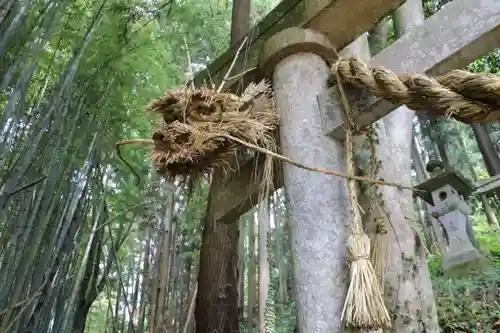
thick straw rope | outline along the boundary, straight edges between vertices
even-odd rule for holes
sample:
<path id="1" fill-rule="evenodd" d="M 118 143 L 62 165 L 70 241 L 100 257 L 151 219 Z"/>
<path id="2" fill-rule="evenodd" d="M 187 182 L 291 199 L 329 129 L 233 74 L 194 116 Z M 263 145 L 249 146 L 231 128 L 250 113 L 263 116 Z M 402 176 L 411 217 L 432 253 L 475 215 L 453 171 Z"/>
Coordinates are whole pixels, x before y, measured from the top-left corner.
<path id="1" fill-rule="evenodd" d="M 489 73 L 472 73 L 461 70 L 453 70 L 440 77 L 432 78 L 419 74 L 408 74 L 398 75 L 387 69 L 379 67 L 370 67 L 360 59 L 355 57 L 339 58 L 333 65 L 332 72 L 338 74 L 342 81 L 366 90 L 376 96 L 395 103 L 404 104 L 415 111 L 428 112 L 438 116 L 448 116 L 465 123 L 488 123 L 500 121 L 500 77 Z"/>

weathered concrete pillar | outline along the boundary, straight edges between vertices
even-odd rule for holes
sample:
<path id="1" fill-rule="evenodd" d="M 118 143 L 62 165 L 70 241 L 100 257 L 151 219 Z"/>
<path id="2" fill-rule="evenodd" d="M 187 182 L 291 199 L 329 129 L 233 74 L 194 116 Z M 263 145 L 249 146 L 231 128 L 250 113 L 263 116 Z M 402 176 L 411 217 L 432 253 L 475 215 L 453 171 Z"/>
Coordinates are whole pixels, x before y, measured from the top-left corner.
<path id="1" fill-rule="evenodd" d="M 284 163 L 284 183 L 287 194 L 287 206 L 290 217 L 291 241 L 294 255 L 295 285 L 299 331 L 305 333 L 336 333 L 342 330 L 341 315 L 348 280 L 345 272 L 346 256 L 346 242 L 349 222 L 347 189 L 345 179 L 307 171 Z M 280 133 L 281 153 L 298 162 L 311 166 L 332 170 L 344 170 L 343 149 L 341 145 L 324 135 L 321 127 L 322 119 L 317 98 L 318 93 L 326 93 L 329 67 L 323 58 L 333 58 L 331 46 L 324 36 L 311 30 L 292 28 L 282 31 L 268 40 L 264 47 L 261 57 L 261 67 L 268 75 L 272 75 L 277 108 L 281 118 Z M 340 113 L 340 108 L 332 111 Z"/>

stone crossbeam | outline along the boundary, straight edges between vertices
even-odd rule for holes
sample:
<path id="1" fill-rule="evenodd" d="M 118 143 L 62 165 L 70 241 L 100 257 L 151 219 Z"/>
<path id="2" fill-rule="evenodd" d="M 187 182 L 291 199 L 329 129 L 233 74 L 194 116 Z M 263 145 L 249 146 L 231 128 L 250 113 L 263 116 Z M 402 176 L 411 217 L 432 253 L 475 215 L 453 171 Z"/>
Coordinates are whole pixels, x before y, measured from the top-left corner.
<path id="1" fill-rule="evenodd" d="M 478 181 L 476 184 L 476 189 L 475 194 L 480 195 L 485 195 L 493 193 L 493 192 L 499 188 L 500 188 L 500 175 L 497 175 L 492 177 L 485 180 Z"/>
<path id="2" fill-rule="evenodd" d="M 378 54 L 370 61 L 369 65 L 374 67 L 378 66 L 387 68 L 397 73 L 425 73 L 431 76 L 441 75 L 453 69 L 461 68 L 500 45 L 500 0 L 456 0 L 449 3 L 434 15 L 425 21 L 425 24 L 407 33 L 390 46 Z M 349 88 L 354 110 L 358 110 L 353 117 L 355 123 L 361 127 L 371 124 L 382 118 L 400 106 L 369 95 L 357 88 Z M 333 119 L 332 113 L 328 111 L 333 104 L 340 103 L 337 87 L 332 87 L 328 96 L 317 96 L 325 113 L 324 130 L 326 134 L 340 140 L 344 139 L 343 119 Z"/>
<path id="3" fill-rule="evenodd" d="M 375 56 L 370 63 L 371 66 L 382 66 L 398 73 L 426 73 L 430 75 L 439 75 L 456 68 L 461 68 L 500 45 L 500 0 L 455 0 L 445 6 L 437 13 L 425 21 L 423 25 L 415 28 L 382 52 Z M 227 214 L 237 212 L 243 213 L 254 205 L 259 181 L 252 175 L 253 168 L 243 168 L 229 179 L 224 191 L 218 195 L 227 199 L 227 205 L 217 215 L 222 218 Z M 372 123 L 388 114 L 399 106 L 381 100 L 377 100 L 363 92 L 358 91 L 357 101 L 364 101 L 355 106 L 359 112 L 354 119 L 358 124 L 366 125 Z M 325 132 L 333 137 L 341 139 L 343 134 L 339 127 L 343 120 L 326 119 L 323 123 Z M 280 179 L 276 179 L 275 187 L 283 186 Z M 259 169 L 263 166 L 262 162 L 257 162 Z M 255 161 L 250 163 L 254 166 Z"/>
<path id="4" fill-rule="evenodd" d="M 253 68 L 258 66 L 260 52 L 265 42 L 271 37 L 280 31 L 292 27 L 311 28 L 326 35 L 338 49 L 342 49 L 364 32 L 371 28 L 378 20 L 403 4 L 406 0 L 283 0 L 257 25 L 248 34 L 247 45 L 237 60 L 230 76 L 242 73 L 247 69 Z M 213 83 L 218 86 L 226 74 L 242 41 L 218 57 L 206 70 L 199 73 L 194 79 L 196 85 Z M 243 80 L 238 79 L 227 83 L 225 87 L 230 87 L 232 83 L 239 82 L 247 83 L 260 79 L 262 76 L 259 70 L 253 70 L 244 75 Z"/>

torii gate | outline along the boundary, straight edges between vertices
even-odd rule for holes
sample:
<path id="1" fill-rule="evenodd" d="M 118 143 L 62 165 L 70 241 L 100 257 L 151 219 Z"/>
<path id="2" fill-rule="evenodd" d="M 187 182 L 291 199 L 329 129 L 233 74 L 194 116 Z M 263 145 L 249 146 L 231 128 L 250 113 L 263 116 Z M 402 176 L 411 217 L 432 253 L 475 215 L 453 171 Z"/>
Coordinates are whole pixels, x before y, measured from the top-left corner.
<path id="1" fill-rule="evenodd" d="M 325 86 L 330 71 L 324 59 L 332 55 L 332 45 L 342 49 L 375 24 L 377 20 L 403 4 L 405 0 L 383 0 L 361 1 L 339 0 L 284 0 L 266 18 L 248 34 L 254 38 L 249 43 L 246 59 L 237 60 L 235 72 L 258 66 L 260 70 L 250 71 L 243 76 L 244 82 L 254 81 L 267 74 L 272 74 L 277 108 L 280 113 L 287 112 L 287 117 L 283 117 L 281 128 L 282 154 L 306 164 L 333 170 L 343 170 L 341 146 L 335 143 L 343 137 L 340 102 L 322 104 L 321 97 L 333 93 Z M 345 283 L 340 276 L 344 268 L 344 259 L 335 253 L 344 253 L 347 234 L 347 197 L 344 180 L 326 175 L 309 173 L 284 165 L 284 177 L 275 179 L 276 187 L 286 186 L 291 203 L 292 230 L 307 229 L 307 236 L 293 237 L 294 246 L 298 253 L 308 252 L 312 254 L 307 261 L 296 258 L 295 266 L 297 298 L 305 302 L 316 302 L 315 306 L 298 308 L 298 320 L 306 321 L 307 333 L 341 331 L 340 315 L 344 295 L 338 287 Z M 368 64 L 390 69 L 397 73 L 413 72 L 439 75 L 456 68 L 461 68 L 496 47 L 500 46 L 500 0 L 455 0 L 390 46 L 374 57 Z M 260 180 L 253 177 L 252 172 L 259 161 L 247 161 L 220 189 L 212 203 L 216 208 L 216 221 L 230 221 L 248 210 L 256 203 Z M 386 101 L 374 98 L 362 91 L 357 91 L 355 109 L 361 110 L 354 120 L 359 125 L 368 125 L 380 119 L 398 107 Z M 222 80 L 236 52 L 236 48 L 231 48 L 194 79 L 198 85 L 212 80 L 216 85 Z M 316 290 L 305 288 L 301 282 L 306 279 L 316 285 Z M 339 308 L 332 309 L 321 305 L 331 304 L 332 299 L 338 300 Z M 314 220 L 306 219 L 310 211 L 316 211 Z M 310 142 L 305 142 L 300 138 L 307 131 Z M 334 290 L 328 295 L 323 294 L 329 287 Z M 305 145 L 313 149 L 296 150 Z M 313 270 L 327 265 L 326 269 Z M 318 132 L 314 135 L 309 134 L 313 130 Z M 325 277 L 325 271 L 331 272 Z"/>

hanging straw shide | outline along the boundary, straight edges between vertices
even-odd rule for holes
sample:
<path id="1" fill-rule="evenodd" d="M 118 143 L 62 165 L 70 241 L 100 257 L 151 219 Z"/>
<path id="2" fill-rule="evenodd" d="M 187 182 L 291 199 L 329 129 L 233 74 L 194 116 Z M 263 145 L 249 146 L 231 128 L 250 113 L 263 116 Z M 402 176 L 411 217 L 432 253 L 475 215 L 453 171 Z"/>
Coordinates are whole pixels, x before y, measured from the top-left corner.
<path id="1" fill-rule="evenodd" d="M 381 291 L 383 294 L 384 288 L 385 265 L 387 245 L 386 244 L 387 239 L 386 234 L 387 234 L 385 217 L 387 216 L 384 211 L 379 197 L 378 186 L 375 184 L 370 184 L 367 194 L 370 200 L 369 215 L 369 222 L 373 228 L 371 259 L 375 272 L 379 280 Z M 376 178 L 379 171 L 379 161 L 376 154 L 376 141 L 378 141 L 378 135 L 374 125 L 368 127 L 367 135 L 370 157 L 369 170 L 371 178 Z"/>
<path id="2" fill-rule="evenodd" d="M 382 294 L 384 291 L 384 284 L 385 268 L 386 252 L 387 250 L 386 245 L 387 241 L 386 237 L 387 231 L 385 225 L 385 221 L 382 217 L 373 221 L 375 224 L 375 232 L 373 237 L 373 241 L 371 255 L 371 261 L 376 275 L 379 280 L 380 287 Z"/>
<path id="3" fill-rule="evenodd" d="M 351 231 L 347 241 L 348 251 L 348 257 L 350 264 L 350 282 L 345 302 L 342 313 L 342 319 L 346 326 L 367 329 L 376 329 L 390 326 L 391 322 L 389 314 L 385 306 L 379 281 L 372 264 L 370 260 L 371 248 L 371 241 L 368 235 L 364 232 L 359 204 L 357 196 L 357 184 L 355 179 L 349 179 L 347 183 L 352 216 Z M 353 147 L 353 137 L 354 125 L 350 116 L 351 110 L 340 80 L 338 80 L 338 87 L 341 94 L 342 100 L 347 121 L 350 126 L 346 130 L 346 141 L 345 139 L 347 173 L 351 174 L 355 172 Z"/>

